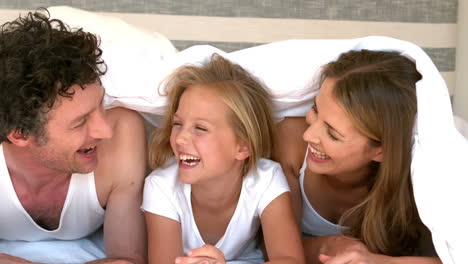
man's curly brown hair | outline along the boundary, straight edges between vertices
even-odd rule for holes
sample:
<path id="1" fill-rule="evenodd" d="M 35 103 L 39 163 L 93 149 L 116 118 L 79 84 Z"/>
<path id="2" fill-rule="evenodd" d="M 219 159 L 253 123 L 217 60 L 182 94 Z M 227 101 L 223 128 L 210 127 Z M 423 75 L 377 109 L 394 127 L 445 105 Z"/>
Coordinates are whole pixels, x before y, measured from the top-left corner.
<path id="1" fill-rule="evenodd" d="M 102 52 L 99 46 L 100 42 L 97 36 L 79 29 L 72 29 L 58 19 L 51 19 L 47 9 L 41 9 L 1 25 L 0 35 L 0 143 L 5 141 L 10 142 L 6 136 L 12 131 L 19 131 L 23 137 L 31 135 L 38 137 L 44 136 L 47 119 L 47 114 L 53 106 L 59 96 L 72 98 L 74 92 L 69 88 L 75 84 L 84 89 L 84 85 L 100 81 L 100 77 L 106 72 L 106 66 L 101 57 Z"/>

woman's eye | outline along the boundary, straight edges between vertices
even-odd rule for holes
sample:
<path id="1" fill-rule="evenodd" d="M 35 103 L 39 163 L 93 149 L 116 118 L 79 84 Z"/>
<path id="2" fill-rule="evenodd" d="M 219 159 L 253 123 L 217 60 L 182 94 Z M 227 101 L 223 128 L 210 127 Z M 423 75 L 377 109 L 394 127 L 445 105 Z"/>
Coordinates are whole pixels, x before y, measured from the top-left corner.
<path id="1" fill-rule="evenodd" d="M 330 128 L 326 128 L 328 129 L 326 130 L 329 137 L 334 141 L 338 141 L 338 138 L 333 135 L 330 131 Z"/>

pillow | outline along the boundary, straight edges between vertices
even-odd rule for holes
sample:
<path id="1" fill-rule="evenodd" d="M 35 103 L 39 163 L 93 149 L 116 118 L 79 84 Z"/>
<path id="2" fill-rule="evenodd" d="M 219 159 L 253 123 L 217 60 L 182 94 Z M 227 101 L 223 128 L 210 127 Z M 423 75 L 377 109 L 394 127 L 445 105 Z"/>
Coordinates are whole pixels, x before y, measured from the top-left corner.
<path id="1" fill-rule="evenodd" d="M 107 108 L 121 106 L 146 112 L 154 112 L 154 104 L 164 100 L 159 97 L 155 91 L 161 77 L 154 78 L 153 74 L 166 67 L 165 62 L 166 56 L 176 53 L 176 49 L 168 39 L 159 33 L 146 31 L 129 24 L 118 18 L 99 14 L 65 6 L 48 7 L 51 17 L 61 20 L 73 28 L 82 28 L 86 31 L 97 34 L 101 41 L 102 57 L 107 65 L 107 72 L 101 80 L 106 91 L 104 102 Z"/>

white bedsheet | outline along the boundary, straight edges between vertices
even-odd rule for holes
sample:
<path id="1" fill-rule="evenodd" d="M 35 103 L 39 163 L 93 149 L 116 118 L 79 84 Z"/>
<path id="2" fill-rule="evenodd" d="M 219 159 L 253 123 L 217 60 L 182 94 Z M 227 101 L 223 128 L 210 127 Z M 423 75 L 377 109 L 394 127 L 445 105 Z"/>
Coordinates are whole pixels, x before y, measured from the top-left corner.
<path id="1" fill-rule="evenodd" d="M 75 264 L 88 262 L 105 257 L 102 228 L 95 233 L 88 237 L 76 240 L 66 241 L 52 240 L 54 241 L 39 241 L 35 242 L 17 241 L 10 241 L 0 240 L 0 253 L 5 253 L 24 258 L 29 261 L 43 263 L 66 264 Z"/>

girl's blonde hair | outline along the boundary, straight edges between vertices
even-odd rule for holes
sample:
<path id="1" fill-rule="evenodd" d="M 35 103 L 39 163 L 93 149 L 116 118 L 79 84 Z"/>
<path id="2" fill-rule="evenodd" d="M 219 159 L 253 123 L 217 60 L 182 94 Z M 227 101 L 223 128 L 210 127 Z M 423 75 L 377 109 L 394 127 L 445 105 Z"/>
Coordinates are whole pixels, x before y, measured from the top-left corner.
<path id="1" fill-rule="evenodd" d="M 274 158 L 276 151 L 276 142 L 277 134 L 272 112 L 272 103 L 270 93 L 259 82 L 259 81 L 238 65 L 230 62 L 219 55 L 215 53 L 207 64 L 200 66 L 183 66 L 176 70 L 165 82 L 165 89 L 162 95 L 166 95 L 168 104 L 161 130 L 153 133 L 150 144 L 149 162 L 152 169 L 166 166 L 167 162 L 174 154 L 170 145 L 170 138 L 174 115 L 177 110 L 181 96 L 188 87 L 196 85 L 202 85 L 217 92 L 225 103 L 231 110 L 230 121 L 236 136 L 248 146 L 250 155 L 244 162 L 242 169 L 243 176 L 255 166 L 259 158 Z"/>
<path id="2" fill-rule="evenodd" d="M 371 166 L 373 170 L 369 185 L 369 196 L 359 204 L 345 213 L 340 220 L 341 225 L 345 222 L 349 227 L 345 233 L 362 240 L 372 251 L 390 255 L 405 255 L 414 253 L 418 244 L 421 233 L 424 229 L 415 204 L 410 172 L 412 141 L 412 133 L 417 111 L 416 91 L 415 84 L 422 77 L 411 60 L 397 53 L 391 52 L 362 50 L 344 53 L 337 60 L 326 65 L 323 70 L 322 79 L 333 78 L 337 80 L 332 94 L 343 107 L 360 133 L 367 137 L 370 145 L 382 148 L 383 159 L 380 163 L 374 162 Z"/>

